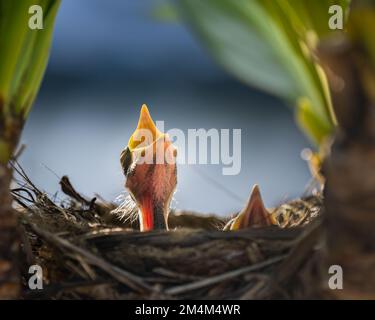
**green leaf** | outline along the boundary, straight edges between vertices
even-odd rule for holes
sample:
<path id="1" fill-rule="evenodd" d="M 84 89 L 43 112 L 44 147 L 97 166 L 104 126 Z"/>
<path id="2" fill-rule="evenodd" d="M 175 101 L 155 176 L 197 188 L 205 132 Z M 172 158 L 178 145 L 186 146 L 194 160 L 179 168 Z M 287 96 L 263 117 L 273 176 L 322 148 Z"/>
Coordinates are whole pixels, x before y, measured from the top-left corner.
<path id="1" fill-rule="evenodd" d="M 54 20 L 61 0 L 0 0 L 0 161 L 5 162 L 8 160 L 14 150 L 24 119 L 27 115 L 38 91 L 47 64 L 52 36 Z M 29 20 L 31 16 L 28 9 L 34 5 L 38 5 L 42 7 L 43 13 L 43 29 L 39 30 L 32 30 L 29 26 Z"/>
<path id="2" fill-rule="evenodd" d="M 27 0 L 11 1 L 0 0 L 0 16 L 1 20 L 0 27 L 0 93 L 4 102 L 3 112 L 5 115 L 11 112 L 17 114 L 22 112 L 26 115 L 30 105 L 28 101 L 32 102 L 35 97 L 38 88 L 48 60 L 48 54 L 51 41 L 54 20 L 60 0 Z M 31 30 L 29 27 L 29 20 L 31 16 L 28 9 L 33 5 L 38 5 L 42 7 L 43 11 L 43 30 Z M 9 5 L 10 1 L 13 5 Z"/>
<path id="3" fill-rule="evenodd" d="M 23 115 L 27 116 L 28 113 L 39 89 L 44 72 L 47 65 L 52 38 L 54 21 L 59 5 L 59 1 L 55 1 L 51 2 L 47 0 L 44 0 L 44 6 L 46 10 L 44 12 L 44 30 L 32 31 L 30 33 L 36 33 L 31 46 L 32 49 L 29 56 L 24 60 L 28 61 L 26 67 L 23 71 L 21 80 L 18 84 L 18 90 L 14 93 L 15 106 L 15 110 L 17 114 L 22 111 Z"/>
<path id="4" fill-rule="evenodd" d="M 313 142 L 321 141 L 321 135 L 316 128 L 324 129 L 323 134 L 329 134 L 335 126 L 335 119 L 331 104 L 326 77 L 321 68 L 317 63 L 314 54 L 314 50 L 320 38 L 330 34 L 328 27 L 328 8 L 333 4 L 341 4 L 347 13 L 349 0 L 326 0 L 314 1 L 291 0 L 178 0 L 181 15 L 193 30 L 206 45 L 209 51 L 221 65 L 238 78 L 250 85 L 260 88 L 284 99 L 296 107 L 302 98 L 309 102 L 309 112 L 303 111 L 304 117 L 315 117 L 310 121 L 303 121 L 301 125 L 306 125 L 304 131 Z M 315 123 L 314 128 L 307 123 Z"/>
<path id="5" fill-rule="evenodd" d="M 317 1 L 301 0 L 278 0 L 277 2 L 282 6 L 284 11 L 287 13 L 296 32 L 298 32 L 301 38 L 305 38 L 307 31 L 313 30 L 317 34 L 319 38 L 331 35 L 333 33 L 329 26 L 328 22 L 331 16 L 328 9 L 334 5 L 338 5 L 343 9 L 344 15 L 344 20 L 346 20 L 349 12 L 349 7 L 351 0 L 321 0 Z"/>
<path id="6" fill-rule="evenodd" d="M 313 107 L 310 100 L 305 98 L 301 98 L 297 103 L 296 113 L 296 119 L 297 123 L 303 132 L 305 132 L 311 140 L 311 142 L 317 145 L 321 145 L 325 141 L 326 137 L 331 133 L 331 127 L 323 122 L 317 117 Z"/>
<path id="7" fill-rule="evenodd" d="M 23 0 L 19 1 L 6 1 L 2 0 L 0 3 L 0 80 L 0 93 L 4 102 L 4 112 L 8 112 L 10 90 L 12 83 L 12 79 L 16 71 L 17 62 L 21 53 L 24 40 L 28 32 L 28 17 L 29 19 L 28 10 L 30 5 L 32 5 L 32 1 Z"/>
<path id="8" fill-rule="evenodd" d="M 208 0 L 204 1 L 194 0 L 181 0 L 180 3 L 183 15 L 193 29 L 199 35 L 215 58 L 229 71 L 244 81 L 262 89 L 286 98 L 292 98 L 299 87 L 291 78 L 286 65 L 279 63 L 279 52 L 273 50 L 271 41 L 264 41 L 271 36 L 276 42 L 283 42 L 275 24 L 269 24 L 267 16 L 261 6 L 255 1 Z"/>

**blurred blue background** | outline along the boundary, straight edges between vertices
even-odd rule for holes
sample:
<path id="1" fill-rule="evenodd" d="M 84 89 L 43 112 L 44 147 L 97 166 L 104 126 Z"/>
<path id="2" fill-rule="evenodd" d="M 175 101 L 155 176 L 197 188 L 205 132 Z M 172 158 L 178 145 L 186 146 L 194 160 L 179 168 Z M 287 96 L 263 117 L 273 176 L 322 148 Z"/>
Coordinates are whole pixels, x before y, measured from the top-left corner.
<path id="1" fill-rule="evenodd" d="M 78 191 L 90 197 L 97 193 L 111 202 L 124 191 L 124 181 L 119 162 L 119 155 L 135 128 L 142 103 L 147 103 L 154 120 L 164 120 L 166 129 L 179 128 L 187 132 L 187 128 L 242 128 L 242 170 L 238 176 L 222 176 L 222 165 L 180 165 L 178 169 L 178 185 L 173 206 L 178 209 L 194 210 L 206 213 L 229 214 L 241 208 L 247 198 L 254 182 L 260 185 L 266 205 L 271 206 L 283 200 L 301 195 L 310 178 L 307 166 L 300 156 L 301 150 L 310 145 L 294 124 L 292 111 L 277 99 L 242 84 L 227 74 L 215 64 L 185 26 L 178 23 L 163 22 L 152 16 L 158 1 L 110 0 L 63 0 L 58 14 L 50 61 L 41 90 L 25 128 L 21 141 L 27 146 L 20 161 L 34 183 L 52 195 L 59 191 L 59 178 L 66 173 Z M 60 191 L 56 198 L 63 197 Z"/>

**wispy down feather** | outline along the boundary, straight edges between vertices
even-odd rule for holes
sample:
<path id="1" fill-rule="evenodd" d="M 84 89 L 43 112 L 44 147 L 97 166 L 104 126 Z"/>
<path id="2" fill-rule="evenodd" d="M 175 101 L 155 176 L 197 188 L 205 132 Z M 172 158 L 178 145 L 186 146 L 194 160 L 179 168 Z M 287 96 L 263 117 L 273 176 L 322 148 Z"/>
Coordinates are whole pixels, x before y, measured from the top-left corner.
<path id="1" fill-rule="evenodd" d="M 116 198 L 115 202 L 119 204 L 117 208 L 111 211 L 111 214 L 114 214 L 121 221 L 125 222 L 129 221 L 132 223 L 136 221 L 138 217 L 138 209 L 136 204 L 129 194 L 121 194 Z"/>

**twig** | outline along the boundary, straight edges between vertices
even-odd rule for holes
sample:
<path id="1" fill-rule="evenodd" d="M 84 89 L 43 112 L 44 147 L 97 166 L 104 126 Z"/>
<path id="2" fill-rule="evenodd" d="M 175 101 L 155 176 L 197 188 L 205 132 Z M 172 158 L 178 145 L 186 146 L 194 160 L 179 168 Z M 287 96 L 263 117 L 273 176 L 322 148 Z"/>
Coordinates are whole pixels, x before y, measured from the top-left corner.
<path id="1" fill-rule="evenodd" d="M 28 190 L 24 188 L 15 188 L 10 190 L 13 195 L 29 202 L 35 203 L 35 200 L 31 192 Z M 30 197 L 28 198 L 20 194 L 19 192 L 24 192 Z"/>
<path id="2" fill-rule="evenodd" d="M 17 149 L 12 158 L 15 161 L 17 161 L 24 151 L 26 147 L 26 145 L 25 144 L 21 144 L 19 148 Z"/>
<path id="3" fill-rule="evenodd" d="M 296 244 L 293 248 L 289 253 L 287 257 L 280 266 L 275 274 L 275 279 L 276 283 L 282 283 L 288 280 L 298 269 L 301 265 L 310 255 L 318 241 L 318 239 L 321 234 L 321 221 L 320 219 L 313 222 L 309 225 L 307 230 L 296 240 Z"/>
<path id="4" fill-rule="evenodd" d="M 33 192 L 38 195 L 42 195 L 43 194 L 32 182 L 29 178 L 28 176 L 19 163 L 15 160 L 12 160 L 8 162 L 12 168 L 16 173 L 22 177 L 22 178 L 26 183 L 27 184 L 32 187 Z"/>
<path id="5" fill-rule="evenodd" d="M 165 289 L 165 293 L 172 295 L 174 295 L 193 290 L 201 288 L 207 286 L 236 277 L 246 273 L 261 269 L 276 263 L 283 260 L 287 255 L 281 255 L 270 259 L 250 266 L 241 268 L 233 271 L 228 272 L 201 280 L 187 284 L 173 287 L 166 290 Z"/>
<path id="6" fill-rule="evenodd" d="M 178 273 L 173 271 L 162 268 L 156 268 L 152 271 L 161 275 L 180 280 L 189 280 L 193 281 L 200 280 L 203 278 L 196 276 Z"/>
<path id="7" fill-rule="evenodd" d="M 268 277 L 264 276 L 264 277 L 259 279 L 259 281 L 252 285 L 253 286 L 240 296 L 240 300 L 250 300 L 254 299 L 259 291 L 264 288 L 264 286 L 268 283 L 269 279 Z"/>
<path id="8" fill-rule="evenodd" d="M 31 244 L 29 238 L 25 229 L 22 225 L 18 228 L 20 228 L 22 244 L 23 244 L 23 250 L 25 254 L 28 265 L 33 265 L 35 261 L 35 258 L 33 253 Z"/>
<path id="9" fill-rule="evenodd" d="M 34 232 L 56 245 L 63 247 L 80 255 L 86 259 L 88 263 L 93 265 L 101 269 L 108 274 L 120 282 L 139 292 L 154 291 L 154 289 L 145 283 L 143 281 L 141 278 L 131 273 L 109 263 L 103 259 L 82 248 L 78 247 L 66 240 L 47 231 L 42 229 L 31 223 L 28 223 Z"/>
<path id="10" fill-rule="evenodd" d="M 79 289 L 80 288 L 86 288 L 104 285 L 112 285 L 114 284 L 105 280 L 96 280 L 94 281 L 88 281 L 72 283 L 63 283 L 51 285 L 44 286 L 42 291 L 40 290 L 26 290 L 23 295 L 23 298 L 28 299 L 34 299 L 38 298 L 38 299 L 46 297 L 48 300 L 52 295 L 56 295 L 60 292 Z"/>
<path id="11" fill-rule="evenodd" d="M 86 199 L 80 194 L 75 190 L 67 176 L 63 176 L 60 181 L 61 188 L 64 193 L 77 201 L 82 203 L 86 205 L 90 205 L 91 203 L 92 202 Z M 95 199 L 94 201 L 97 199 L 93 198 Z"/>

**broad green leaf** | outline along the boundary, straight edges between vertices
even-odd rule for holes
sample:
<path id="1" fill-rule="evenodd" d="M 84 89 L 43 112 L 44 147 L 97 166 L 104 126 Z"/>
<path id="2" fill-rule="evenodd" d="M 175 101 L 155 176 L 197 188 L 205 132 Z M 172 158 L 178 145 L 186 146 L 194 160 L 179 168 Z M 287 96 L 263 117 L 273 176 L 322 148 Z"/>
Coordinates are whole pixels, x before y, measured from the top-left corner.
<path id="1" fill-rule="evenodd" d="M 279 53 L 272 48 L 272 42 L 264 39 L 273 36 L 273 40 L 283 43 L 282 34 L 277 31 L 277 26 L 270 21 L 262 8 L 257 1 L 232 0 L 208 0 L 204 1 L 194 0 L 180 0 L 182 15 L 207 45 L 214 57 L 228 70 L 245 82 L 249 83 L 262 89 L 286 98 L 293 98 L 299 86 L 292 80 L 285 64 L 280 63 Z"/>
<path id="2" fill-rule="evenodd" d="M 34 99 L 47 63 L 50 44 L 54 20 L 60 0 L 24 0 L 12 1 L 0 0 L 0 95 L 4 103 L 2 111 L 4 115 L 11 113 L 20 113 L 21 111 L 26 115 L 30 104 Z M 29 8 L 33 5 L 38 5 L 42 7 L 43 11 L 43 30 L 31 30 L 28 25 L 30 17 Z"/>
<path id="3" fill-rule="evenodd" d="M 0 160 L 3 164 L 8 160 L 14 150 L 18 134 L 34 100 L 40 85 L 48 60 L 54 21 L 61 0 L 0 0 Z M 39 30 L 32 30 L 29 26 L 29 20 L 31 16 L 28 9 L 34 5 L 38 5 L 42 7 L 43 13 L 43 29 Z"/>
<path id="4" fill-rule="evenodd" d="M 178 0 L 180 14 L 202 40 L 216 60 L 229 71 L 244 82 L 269 92 L 282 98 L 298 108 L 298 102 L 302 99 L 309 102 L 309 112 L 303 111 L 304 117 L 297 116 L 298 120 L 313 117 L 310 121 L 305 120 L 300 123 L 306 133 L 312 141 L 317 142 L 321 141 L 321 135 L 316 128 L 324 128 L 323 134 L 329 133 L 333 130 L 335 123 L 326 77 L 316 60 L 314 50 L 320 38 L 331 33 L 328 27 L 329 7 L 333 4 L 341 4 L 346 16 L 349 2 L 345 0 L 334 1 L 330 0 L 309 1 L 296 0 Z M 315 123 L 314 127 L 307 124 Z"/>
<path id="5" fill-rule="evenodd" d="M 32 45 L 32 49 L 27 66 L 24 71 L 19 86 L 18 92 L 16 92 L 14 97 L 15 103 L 16 113 L 22 112 L 25 117 L 28 113 L 39 89 L 44 72 L 47 65 L 52 37 L 54 20 L 59 6 L 59 1 L 50 2 L 49 0 L 44 0 L 46 9 L 44 15 L 44 30 L 38 30 L 37 34 Z"/>
<path id="6" fill-rule="evenodd" d="M 0 3 L 0 94 L 5 104 L 3 107 L 5 113 L 8 112 L 8 104 L 11 85 L 12 87 L 12 79 L 16 72 L 17 61 L 18 61 L 23 45 L 25 39 L 29 30 L 28 25 L 28 21 L 29 17 L 28 12 L 30 5 L 32 5 L 32 1 L 23 0 L 19 1 L 6 1 L 2 0 Z"/>

